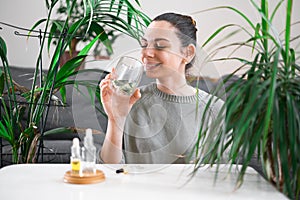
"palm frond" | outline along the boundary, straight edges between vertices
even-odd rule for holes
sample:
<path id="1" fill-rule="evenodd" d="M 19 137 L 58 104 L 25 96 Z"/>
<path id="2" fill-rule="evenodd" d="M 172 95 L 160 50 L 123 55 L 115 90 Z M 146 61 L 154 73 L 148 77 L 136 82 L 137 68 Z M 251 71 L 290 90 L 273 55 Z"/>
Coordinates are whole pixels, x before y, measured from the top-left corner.
<path id="1" fill-rule="evenodd" d="M 213 121 L 207 129 L 208 124 L 202 123 L 210 117 L 204 114 L 195 151 L 206 154 L 198 153 L 197 168 L 204 163 L 220 163 L 222 156 L 227 155 L 226 161 L 232 165 L 237 163 L 242 165 L 237 182 L 238 187 L 242 184 L 243 178 L 247 168 L 251 163 L 251 159 L 256 155 L 261 163 L 266 177 L 281 191 L 291 198 L 298 198 L 300 194 L 300 158 L 298 154 L 300 145 L 300 90 L 300 69 L 297 64 L 299 57 L 299 51 L 291 48 L 290 44 L 299 40 L 299 35 L 290 38 L 292 4 L 291 0 L 286 1 L 286 18 L 284 34 L 278 34 L 273 24 L 276 14 L 283 2 L 277 3 L 270 17 L 268 0 L 261 0 L 259 7 L 253 0 L 252 4 L 261 17 L 261 22 L 254 26 L 250 19 L 238 10 L 234 8 L 223 6 L 211 9 L 229 9 L 241 16 L 253 30 L 252 36 L 244 42 L 227 44 L 217 48 L 209 54 L 212 61 L 239 60 L 244 68 L 249 68 L 234 82 L 229 84 L 225 93 L 216 91 L 215 94 L 220 95 L 222 99 L 226 94 L 226 99 L 220 113 L 220 117 L 224 117 L 224 127 L 220 126 L 221 119 Z M 253 59 L 245 59 L 234 55 L 237 48 L 252 48 Z M 237 46 L 227 58 L 214 58 L 218 51 Z M 209 37 L 208 42 L 212 42 L 224 29 L 235 27 L 231 24 L 221 26 Z M 217 135 L 209 140 L 204 139 L 209 135 Z M 209 151 L 202 151 L 205 146 L 210 146 Z M 207 108 L 214 102 L 210 101 Z M 224 79 L 225 83 L 230 79 Z"/>

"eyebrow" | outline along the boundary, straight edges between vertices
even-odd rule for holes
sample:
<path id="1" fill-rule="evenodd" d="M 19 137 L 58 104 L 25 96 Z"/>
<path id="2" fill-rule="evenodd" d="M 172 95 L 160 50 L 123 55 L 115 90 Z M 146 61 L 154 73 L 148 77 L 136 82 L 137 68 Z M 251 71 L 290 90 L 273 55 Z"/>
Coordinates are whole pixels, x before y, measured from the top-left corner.
<path id="1" fill-rule="evenodd" d="M 157 41 L 161 41 L 161 40 L 165 41 L 170 42 L 168 39 L 164 38 L 155 38 L 154 41 L 156 42 Z M 148 41 L 146 38 L 142 37 L 141 40 Z"/>

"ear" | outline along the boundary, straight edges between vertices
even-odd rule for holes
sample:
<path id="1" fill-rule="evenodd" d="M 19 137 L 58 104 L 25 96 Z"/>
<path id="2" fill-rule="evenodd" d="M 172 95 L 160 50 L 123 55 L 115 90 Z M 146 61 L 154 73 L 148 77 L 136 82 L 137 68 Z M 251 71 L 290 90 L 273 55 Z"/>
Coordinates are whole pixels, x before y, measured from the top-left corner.
<path id="1" fill-rule="evenodd" d="M 188 63 L 190 63 L 195 56 L 196 52 L 196 48 L 195 45 L 191 44 L 190 44 L 186 47 L 185 48 L 184 53 L 185 57 L 184 60 Z"/>
<path id="2" fill-rule="evenodd" d="M 196 48 L 194 44 L 189 44 L 187 47 L 187 59 L 188 63 L 192 61 L 192 60 L 195 56 L 196 52 Z"/>

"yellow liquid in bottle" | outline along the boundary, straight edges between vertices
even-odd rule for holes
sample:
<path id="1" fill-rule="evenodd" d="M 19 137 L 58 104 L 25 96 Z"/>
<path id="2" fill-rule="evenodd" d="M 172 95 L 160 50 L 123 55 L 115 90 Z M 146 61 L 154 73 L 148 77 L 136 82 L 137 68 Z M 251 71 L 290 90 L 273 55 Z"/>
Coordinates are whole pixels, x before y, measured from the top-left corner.
<path id="1" fill-rule="evenodd" d="M 71 168 L 73 173 L 79 173 L 80 169 L 80 160 L 72 160 L 71 163 Z"/>

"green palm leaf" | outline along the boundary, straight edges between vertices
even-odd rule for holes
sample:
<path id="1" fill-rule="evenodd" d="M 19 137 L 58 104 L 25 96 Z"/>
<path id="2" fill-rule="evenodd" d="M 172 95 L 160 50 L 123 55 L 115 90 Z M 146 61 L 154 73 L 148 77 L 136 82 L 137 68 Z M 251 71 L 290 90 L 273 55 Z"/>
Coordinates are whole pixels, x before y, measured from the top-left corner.
<path id="1" fill-rule="evenodd" d="M 220 90 L 220 86 L 215 93 L 223 98 L 227 97 L 221 110 L 220 117 L 225 116 L 224 123 L 224 128 L 220 125 L 221 119 L 213 121 L 209 129 L 202 128 L 208 124 L 201 124 L 198 140 L 195 150 L 199 157 L 196 169 L 204 163 L 220 163 L 220 159 L 225 152 L 230 152 L 226 161 L 232 164 L 238 163 L 242 165 L 237 182 L 237 186 L 241 185 L 247 168 L 251 163 L 252 158 L 256 154 L 263 167 L 266 177 L 291 199 L 298 198 L 300 189 L 300 159 L 299 155 L 300 141 L 300 76 L 300 69 L 297 64 L 299 51 L 291 48 L 291 41 L 299 40 L 299 35 L 290 39 L 291 23 L 292 0 L 281 1 L 276 4 L 270 17 L 268 0 L 261 0 L 260 6 L 251 0 L 252 4 L 261 17 L 261 22 L 254 25 L 247 16 L 237 9 L 226 6 L 219 7 L 207 10 L 228 9 L 242 17 L 253 30 L 252 36 L 244 42 L 231 44 L 218 47 L 209 54 L 211 58 L 216 55 L 219 50 L 234 46 L 241 48 L 252 48 L 253 60 L 232 56 L 236 51 L 231 52 L 228 58 L 215 58 L 211 61 L 237 60 L 242 62 L 242 68 L 246 66 L 250 68 L 245 72 L 241 73 L 239 79 L 228 86 L 225 93 Z M 283 2 L 286 3 L 285 35 L 278 34 L 273 24 L 276 14 Z M 217 29 L 204 44 L 211 43 L 223 30 L 237 26 L 229 23 Z M 203 153 L 204 146 L 210 146 L 209 150 L 203 155 L 197 152 Z M 205 140 L 209 134 L 217 135 L 209 140 Z M 207 108 L 212 105 L 214 101 L 209 101 Z M 209 117 L 206 113 L 202 122 Z M 224 80 L 225 84 L 231 78 Z M 236 73 L 238 69 L 228 77 Z"/>

